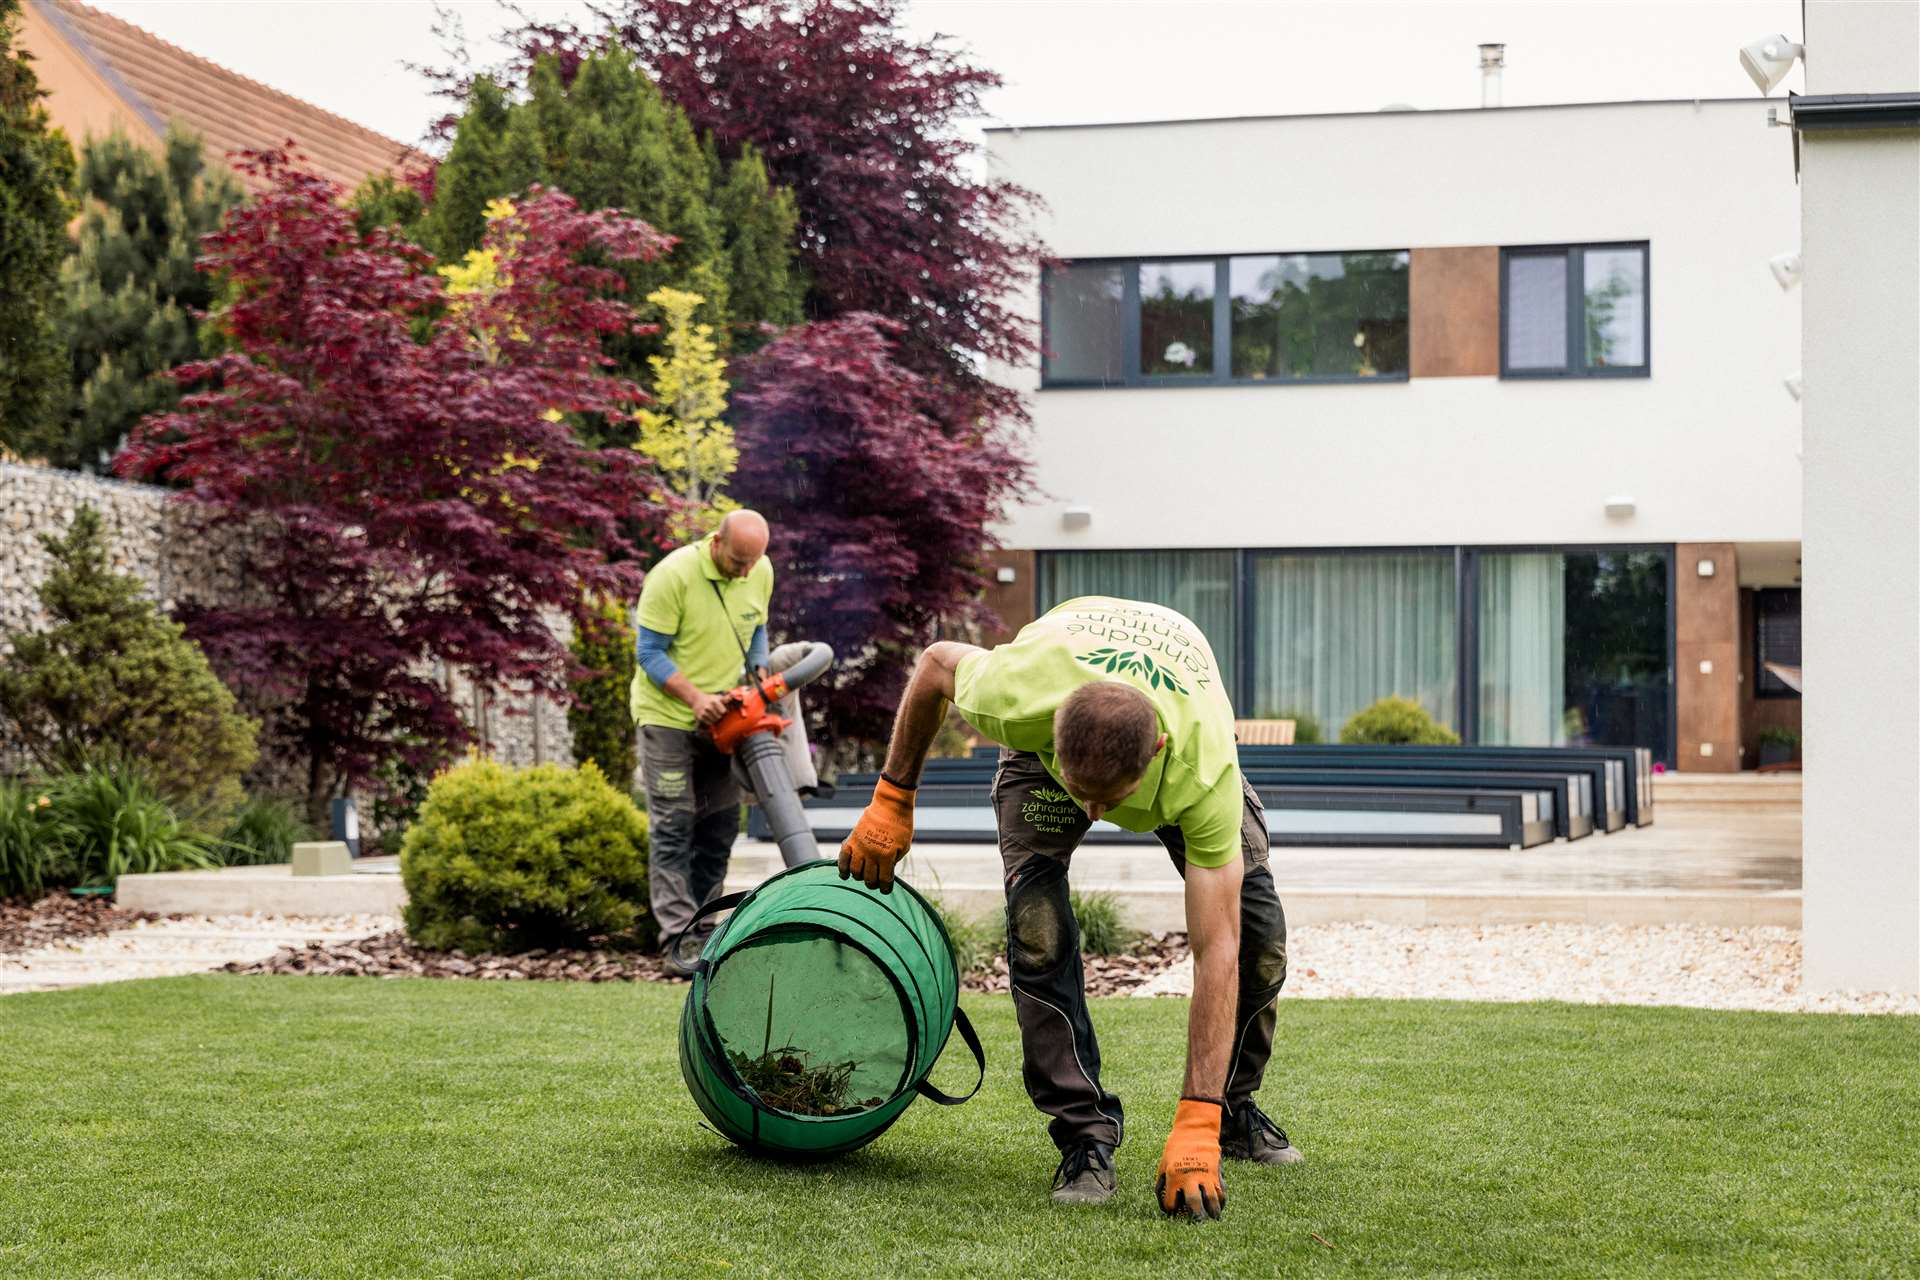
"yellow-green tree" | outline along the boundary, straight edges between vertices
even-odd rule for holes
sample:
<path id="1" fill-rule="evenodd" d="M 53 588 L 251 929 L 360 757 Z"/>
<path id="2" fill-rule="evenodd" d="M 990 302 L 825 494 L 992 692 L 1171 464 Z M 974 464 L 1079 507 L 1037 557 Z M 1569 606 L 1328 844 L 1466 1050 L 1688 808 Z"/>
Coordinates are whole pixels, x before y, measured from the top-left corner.
<path id="1" fill-rule="evenodd" d="M 653 460 L 670 489 L 688 505 L 676 531 L 684 536 L 710 529 L 726 511 L 738 505 L 724 496 L 723 488 L 739 461 L 732 428 L 722 420 L 727 404 L 726 362 L 719 356 L 711 325 L 694 321 L 694 311 L 706 300 L 699 294 L 663 286 L 647 296 L 666 318 L 663 335 L 667 354 L 648 357 L 653 376 L 654 407 L 636 412 L 639 435 L 634 447 Z"/>

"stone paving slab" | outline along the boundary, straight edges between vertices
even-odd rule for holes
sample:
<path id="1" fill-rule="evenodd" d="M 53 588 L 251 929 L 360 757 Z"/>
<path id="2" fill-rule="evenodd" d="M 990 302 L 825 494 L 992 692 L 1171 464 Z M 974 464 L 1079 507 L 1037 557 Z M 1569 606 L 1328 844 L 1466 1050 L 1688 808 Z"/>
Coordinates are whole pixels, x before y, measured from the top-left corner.
<path id="1" fill-rule="evenodd" d="M 253 963 L 272 956 L 284 947 L 310 942 L 355 939 L 398 928 L 396 917 L 378 914 L 339 914 L 315 919 L 252 915 L 188 917 L 170 920 L 144 921 L 123 929 L 0 957 L 0 994 L 75 987 L 104 982 L 167 976 L 208 971 L 235 961 Z"/>

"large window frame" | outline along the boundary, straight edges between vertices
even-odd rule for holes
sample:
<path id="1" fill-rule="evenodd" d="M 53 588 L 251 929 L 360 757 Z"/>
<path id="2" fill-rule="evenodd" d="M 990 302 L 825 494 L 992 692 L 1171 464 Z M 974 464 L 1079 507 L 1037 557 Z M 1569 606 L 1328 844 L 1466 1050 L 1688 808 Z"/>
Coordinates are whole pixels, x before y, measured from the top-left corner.
<path id="1" fill-rule="evenodd" d="M 1235 377 L 1232 373 L 1232 333 L 1231 260 L 1235 258 L 1316 255 L 1404 254 L 1409 258 L 1408 275 L 1411 279 L 1410 249 L 1289 250 L 1238 252 L 1223 254 L 1153 254 L 1124 257 L 1074 258 L 1058 260 L 1062 267 L 1120 267 L 1123 276 L 1121 376 L 1119 380 L 1057 378 L 1050 373 L 1045 345 L 1051 330 L 1051 309 L 1047 275 L 1053 264 L 1044 265 L 1040 284 L 1042 353 L 1039 386 L 1041 390 L 1073 390 L 1152 387 L 1291 386 L 1341 384 L 1406 383 L 1410 378 L 1410 368 L 1390 373 L 1367 375 L 1309 375 L 1297 377 Z M 1212 301 L 1213 345 L 1212 368 L 1204 373 L 1150 375 L 1143 372 L 1140 355 L 1141 321 L 1140 268 L 1145 265 L 1192 263 L 1208 262 L 1214 266 L 1214 291 Z M 1408 325 L 1413 323 L 1409 304 Z"/>
<path id="2" fill-rule="evenodd" d="M 1766 670 L 1765 664 L 1769 656 L 1766 641 L 1766 623 L 1769 615 L 1768 602 L 1790 595 L 1794 597 L 1794 616 L 1800 618 L 1800 587 L 1787 588 L 1757 588 L 1754 593 L 1753 609 L 1754 697 L 1759 700 L 1793 701 L 1802 699 L 1802 694 Z"/>
<path id="3" fill-rule="evenodd" d="M 1499 299 L 1500 377 L 1509 380 L 1551 380 L 1597 378 L 1647 378 L 1651 376 L 1652 271 L 1649 241 L 1622 241 L 1502 247 L 1500 254 Z M 1585 304 L 1584 263 L 1587 252 L 1639 251 L 1642 263 L 1642 363 L 1634 366 L 1589 366 L 1585 354 Z M 1510 264 L 1516 258 L 1562 256 L 1566 257 L 1566 358 L 1564 368 L 1512 368 L 1509 355 Z"/>
<path id="4" fill-rule="evenodd" d="M 1465 744 L 1480 743 L 1480 561 L 1484 556 L 1514 554 L 1608 555 L 1657 554 L 1666 559 L 1667 739 L 1654 758 L 1673 768 L 1678 763 L 1677 652 L 1677 547 L 1670 543 L 1542 543 L 1538 544 L 1419 544 L 1367 546 L 1192 547 L 1178 551 L 1233 552 L 1235 656 L 1228 687 L 1235 707 L 1252 708 L 1256 680 L 1255 579 L 1259 559 L 1269 556 L 1328 556 L 1439 555 L 1451 558 L 1455 584 L 1456 728 Z M 1035 572 L 1033 604 L 1037 610 L 1049 607 L 1039 596 L 1040 573 Z M 1072 549 L 1039 550 L 1039 556 L 1076 554 Z M 1112 552 L 1143 548 L 1110 548 Z"/>

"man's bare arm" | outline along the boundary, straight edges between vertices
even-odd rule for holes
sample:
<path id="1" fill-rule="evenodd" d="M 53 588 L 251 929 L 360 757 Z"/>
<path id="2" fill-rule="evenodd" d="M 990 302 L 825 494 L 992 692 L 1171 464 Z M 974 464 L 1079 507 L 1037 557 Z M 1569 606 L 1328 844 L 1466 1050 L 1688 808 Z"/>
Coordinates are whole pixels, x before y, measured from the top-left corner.
<path id="1" fill-rule="evenodd" d="M 1233 1036 L 1238 987 L 1242 861 L 1238 856 L 1217 869 L 1188 866 L 1185 878 L 1185 907 L 1194 963 L 1193 993 L 1190 1006 L 1187 1062 L 1183 1096 L 1216 1100 L 1224 1098 Z"/>
<path id="2" fill-rule="evenodd" d="M 956 669 L 967 655 L 983 651 L 976 646 L 943 640 L 928 647 L 917 660 L 897 713 L 884 770 L 887 777 L 903 787 L 916 786 L 931 744 L 945 718 L 947 706 L 954 694 Z"/>

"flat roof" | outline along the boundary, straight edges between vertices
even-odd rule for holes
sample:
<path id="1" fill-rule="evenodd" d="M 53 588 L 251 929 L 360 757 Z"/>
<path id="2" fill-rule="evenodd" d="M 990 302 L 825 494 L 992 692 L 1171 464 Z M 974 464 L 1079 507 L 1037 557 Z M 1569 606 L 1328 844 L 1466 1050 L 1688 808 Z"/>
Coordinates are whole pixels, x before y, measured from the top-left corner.
<path id="1" fill-rule="evenodd" d="M 984 133 L 999 134 L 1045 131 L 1140 128 L 1147 127 L 1211 125 L 1288 120 L 1314 120 L 1344 118 L 1427 116 L 1573 110 L 1590 108 L 1694 105 L 1787 105 L 1787 97 L 1750 97 L 1625 100 L 1539 104 L 1519 106 L 1432 108 L 1384 108 L 1366 111 L 1273 114 L 1083 123 L 991 126 L 984 129 Z"/>

